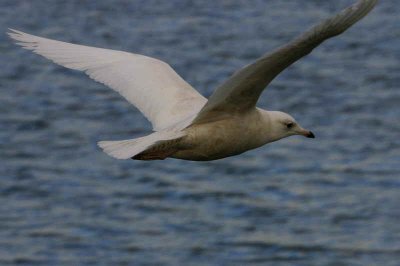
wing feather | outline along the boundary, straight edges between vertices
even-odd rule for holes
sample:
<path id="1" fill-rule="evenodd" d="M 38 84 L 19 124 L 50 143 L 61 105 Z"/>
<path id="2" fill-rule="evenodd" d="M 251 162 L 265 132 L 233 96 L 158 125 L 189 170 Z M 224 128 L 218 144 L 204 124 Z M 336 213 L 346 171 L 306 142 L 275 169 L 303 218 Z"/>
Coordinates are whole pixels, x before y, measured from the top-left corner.
<path id="1" fill-rule="evenodd" d="M 195 115 L 205 104 L 206 99 L 202 96 L 176 73 L 167 63 L 151 57 L 125 52 L 73 44 L 39 37 L 11 29 L 8 35 L 24 48 L 32 51 L 49 59 L 58 64 L 71 69 L 83 71 L 91 78 L 108 86 L 118 92 L 130 102 L 138 108 L 153 125 L 154 130 L 161 130 L 175 124 L 188 117 Z"/>
<path id="2" fill-rule="evenodd" d="M 266 86 L 280 73 L 289 66 L 309 53 L 320 44 L 327 39 L 339 35 L 370 12 L 376 4 L 378 0 L 359 0 L 359 1 L 330 18 L 313 27 L 292 41 L 280 47 L 274 51 L 263 56 L 251 64 L 246 66 L 233 74 L 232 76 L 216 89 L 193 122 L 194 123 L 202 123 L 227 113 L 242 112 L 250 108 L 254 108 L 260 95 Z"/>

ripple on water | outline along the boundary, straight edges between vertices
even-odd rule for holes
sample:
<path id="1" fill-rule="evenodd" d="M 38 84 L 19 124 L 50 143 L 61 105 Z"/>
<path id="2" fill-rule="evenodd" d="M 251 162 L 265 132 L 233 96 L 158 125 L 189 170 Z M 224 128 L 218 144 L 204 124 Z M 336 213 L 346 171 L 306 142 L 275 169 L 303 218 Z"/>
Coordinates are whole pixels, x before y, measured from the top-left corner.
<path id="1" fill-rule="evenodd" d="M 279 76 L 260 99 L 259 105 L 270 110 L 281 110 L 292 114 L 301 125 L 312 130 L 318 137 L 314 140 L 292 137 L 239 156 L 213 162 L 187 162 L 172 160 L 150 162 L 116 161 L 103 154 L 96 145 L 96 141 L 139 137 L 151 131 L 150 126 L 142 115 L 114 92 L 87 79 L 84 74 L 64 69 L 13 45 L 5 34 L 0 34 L 0 58 L 3 63 L 0 69 L 0 265 L 342 265 L 398 265 L 400 260 L 399 163 L 399 75 L 400 51 L 398 17 L 400 6 L 396 0 L 382 1 L 369 16 L 345 34 L 329 41 Z M 176 1 L 17 1 L 5 0 L 0 2 L 0 24 L 55 39 L 140 53 L 167 61 L 192 85 L 207 97 L 221 81 L 268 50 L 280 45 L 318 20 L 352 1 L 294 1 Z"/>

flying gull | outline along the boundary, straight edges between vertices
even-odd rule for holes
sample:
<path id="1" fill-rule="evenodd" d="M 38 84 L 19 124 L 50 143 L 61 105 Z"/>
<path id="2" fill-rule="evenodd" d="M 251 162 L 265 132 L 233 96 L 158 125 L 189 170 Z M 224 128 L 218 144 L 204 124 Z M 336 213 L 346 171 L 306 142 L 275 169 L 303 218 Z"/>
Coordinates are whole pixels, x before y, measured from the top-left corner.
<path id="1" fill-rule="evenodd" d="M 200 94 L 176 73 L 167 63 L 151 57 L 125 52 L 79 45 L 53 40 L 32 35 L 16 30 L 10 29 L 9 36 L 24 48 L 43 56 L 62 66 L 72 69 L 83 71 L 91 78 L 108 86 L 118 92 L 141 111 L 152 124 L 154 132 L 146 136 L 134 139 L 114 141 L 101 141 L 97 144 L 109 155 L 118 159 L 158 160 L 170 157 L 187 160 L 201 161 L 214 160 L 236 155 L 292 135 L 302 135 L 309 138 L 314 138 L 314 134 L 300 126 L 291 115 L 282 112 L 265 110 L 256 107 L 259 96 L 275 77 L 290 65 L 308 54 L 325 40 L 342 33 L 372 10 L 378 0 L 361 0 L 332 17 L 325 20 L 288 43 L 261 57 L 254 62 L 237 71 L 227 80 L 215 90 L 208 100 Z"/>

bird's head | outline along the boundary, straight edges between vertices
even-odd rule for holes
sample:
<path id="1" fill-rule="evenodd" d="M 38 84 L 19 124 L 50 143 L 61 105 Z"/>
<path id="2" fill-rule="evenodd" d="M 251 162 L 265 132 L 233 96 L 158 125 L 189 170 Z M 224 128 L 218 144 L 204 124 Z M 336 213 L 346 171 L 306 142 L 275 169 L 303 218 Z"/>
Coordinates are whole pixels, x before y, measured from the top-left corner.
<path id="1" fill-rule="evenodd" d="M 304 136 L 308 138 L 315 138 L 315 136 L 312 132 L 301 127 L 292 116 L 283 112 L 275 111 L 268 111 L 271 123 L 271 129 L 274 136 L 278 139 L 279 139 L 294 135 L 300 135 Z"/>

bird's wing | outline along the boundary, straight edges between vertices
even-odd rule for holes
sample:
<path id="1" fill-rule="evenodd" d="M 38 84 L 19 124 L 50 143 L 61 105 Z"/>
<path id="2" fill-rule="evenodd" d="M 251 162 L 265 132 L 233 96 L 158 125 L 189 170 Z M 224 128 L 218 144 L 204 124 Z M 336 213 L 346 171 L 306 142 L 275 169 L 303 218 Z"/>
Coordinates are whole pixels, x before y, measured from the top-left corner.
<path id="1" fill-rule="evenodd" d="M 93 79 L 108 86 L 118 92 L 141 111 L 152 124 L 155 131 L 166 128 L 198 112 L 206 104 L 206 99 L 202 96 L 184 80 L 165 62 L 146 56 L 125 52 L 73 44 L 39 37 L 15 30 L 10 29 L 9 36 L 15 40 L 23 47 L 47 58 L 58 64 L 68 68 L 83 71 Z"/>
<path id="2" fill-rule="evenodd" d="M 259 97 L 266 86 L 281 72 L 296 61 L 308 54 L 315 48 L 325 40 L 340 34 L 366 15 L 376 4 L 378 0 L 359 0 L 359 1 L 332 17 L 313 27 L 290 42 L 263 56 L 254 62 L 248 65 L 236 72 L 227 80 L 215 90 L 205 105 L 194 120 L 192 124 L 203 123 L 211 120 L 222 119 L 227 113 L 244 112 L 248 109 L 254 108 Z"/>

